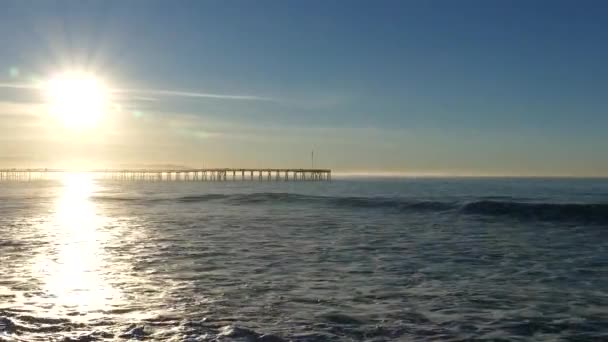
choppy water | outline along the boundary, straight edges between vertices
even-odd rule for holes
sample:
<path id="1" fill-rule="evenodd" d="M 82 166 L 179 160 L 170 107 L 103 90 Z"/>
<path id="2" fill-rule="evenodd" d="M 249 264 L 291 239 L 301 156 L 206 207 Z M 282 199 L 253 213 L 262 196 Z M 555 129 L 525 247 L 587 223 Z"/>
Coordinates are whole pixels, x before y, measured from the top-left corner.
<path id="1" fill-rule="evenodd" d="M 270 183 L 247 182 L 223 183 L 166 182 L 162 183 L 93 181 L 83 176 L 72 176 L 60 181 L 0 183 L 0 341 L 17 341 L 145 339 L 163 341 L 199 341 L 216 340 L 266 341 L 453 340 L 554 340 L 591 341 L 608 340 L 608 180 L 474 179 L 339 180 L 328 183 Z"/>

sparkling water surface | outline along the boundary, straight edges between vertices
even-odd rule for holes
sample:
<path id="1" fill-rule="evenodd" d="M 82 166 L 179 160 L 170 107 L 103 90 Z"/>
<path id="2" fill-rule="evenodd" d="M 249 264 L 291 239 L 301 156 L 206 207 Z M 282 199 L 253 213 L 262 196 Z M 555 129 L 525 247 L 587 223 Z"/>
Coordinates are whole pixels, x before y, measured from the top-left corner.
<path id="1" fill-rule="evenodd" d="M 596 341 L 608 339 L 608 180 L 524 179 L 356 179 L 325 182 L 120 182 L 94 179 L 77 173 L 57 180 L 0 183 L 0 341 L 84 341 L 138 339 L 162 341 L 332 341 L 447 340 Z"/>

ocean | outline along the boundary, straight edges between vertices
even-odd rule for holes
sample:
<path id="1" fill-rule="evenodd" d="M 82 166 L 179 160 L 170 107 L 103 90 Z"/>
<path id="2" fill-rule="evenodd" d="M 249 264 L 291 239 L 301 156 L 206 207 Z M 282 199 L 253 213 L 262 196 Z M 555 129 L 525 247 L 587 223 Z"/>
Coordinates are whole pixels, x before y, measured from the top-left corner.
<path id="1" fill-rule="evenodd" d="M 336 179 L 330 182 L 262 182 L 256 181 L 202 182 L 119 182 L 75 174 L 58 179 L 27 182 L 0 182 L 0 341 L 102 341 L 134 339 L 157 341 L 464 341 L 608 341 L 608 179 L 468 178 Z"/>

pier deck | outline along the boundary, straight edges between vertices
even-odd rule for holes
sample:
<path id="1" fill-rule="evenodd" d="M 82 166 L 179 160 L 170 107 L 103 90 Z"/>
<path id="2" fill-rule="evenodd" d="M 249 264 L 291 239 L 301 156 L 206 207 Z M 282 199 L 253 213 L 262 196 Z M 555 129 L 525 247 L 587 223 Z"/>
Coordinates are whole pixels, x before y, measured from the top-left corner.
<path id="1" fill-rule="evenodd" d="M 331 181 L 331 169 L 287 169 L 265 168 L 204 168 L 201 169 L 100 169 L 80 171 L 61 169 L 0 169 L 0 181 L 23 181 L 49 178 L 53 175 L 71 173 L 88 173 L 100 178 L 125 181 L 255 181 Z"/>

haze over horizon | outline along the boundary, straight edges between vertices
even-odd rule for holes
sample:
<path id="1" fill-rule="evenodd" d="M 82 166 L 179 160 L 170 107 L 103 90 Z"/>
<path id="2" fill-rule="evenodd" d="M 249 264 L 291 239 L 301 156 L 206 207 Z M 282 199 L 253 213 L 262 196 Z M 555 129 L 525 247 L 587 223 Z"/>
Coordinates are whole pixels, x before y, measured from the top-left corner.
<path id="1" fill-rule="evenodd" d="M 172 164 L 194 167 L 310 167 L 310 151 L 315 150 L 315 165 L 342 173 L 434 175 L 608 176 L 608 118 L 605 98 L 608 88 L 608 24 L 608 3 L 601 1 L 380 1 L 261 1 L 182 1 L 180 7 L 166 1 L 64 1 L 30 2 L 11 0 L 0 4 L 0 168 L 21 167 L 111 167 Z M 49 79 L 67 71 L 94 75 L 103 85 L 104 92 L 82 92 L 81 85 L 50 84 Z M 74 112 L 98 100 L 95 95 L 106 94 L 99 118 L 50 115 L 53 106 Z"/>

